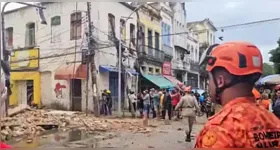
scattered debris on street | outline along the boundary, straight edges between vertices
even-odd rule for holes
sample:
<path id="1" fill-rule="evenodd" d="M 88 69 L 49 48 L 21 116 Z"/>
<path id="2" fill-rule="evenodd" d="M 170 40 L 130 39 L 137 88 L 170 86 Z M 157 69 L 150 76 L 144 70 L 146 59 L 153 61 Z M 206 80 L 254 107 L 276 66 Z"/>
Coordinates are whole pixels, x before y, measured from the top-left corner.
<path id="1" fill-rule="evenodd" d="M 150 127 L 144 127 L 141 120 L 135 119 L 115 119 L 97 118 L 92 115 L 87 116 L 83 113 L 79 112 L 61 111 L 53 110 L 39 110 L 27 108 L 24 111 L 20 109 L 20 113 L 14 113 L 9 117 L 1 118 L 1 131 L 2 139 L 8 140 L 14 138 L 26 136 L 27 137 L 32 137 L 40 135 L 47 130 L 57 129 L 61 131 L 65 131 L 73 129 L 77 129 L 84 130 L 90 133 L 111 131 L 128 130 L 132 132 L 139 133 L 146 133 L 151 132 Z M 155 124 L 150 126 L 155 127 Z"/>

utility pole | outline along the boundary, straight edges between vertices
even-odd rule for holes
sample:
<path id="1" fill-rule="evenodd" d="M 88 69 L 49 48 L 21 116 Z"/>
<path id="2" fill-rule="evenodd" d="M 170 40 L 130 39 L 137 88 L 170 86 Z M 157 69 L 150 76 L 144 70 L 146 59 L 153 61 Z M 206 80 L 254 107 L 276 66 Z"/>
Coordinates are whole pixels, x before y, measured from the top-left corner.
<path id="1" fill-rule="evenodd" d="M 131 19 L 132 14 L 136 13 L 134 12 L 138 13 L 137 11 L 144 5 L 140 5 L 134 9 L 130 14 L 128 17 L 123 17 L 127 19 L 123 22 L 125 23 L 120 25 L 120 26 L 118 46 L 119 51 L 118 56 L 118 114 L 120 118 L 122 114 L 121 105 L 122 100 L 121 99 L 121 92 L 122 94 L 121 89 L 122 82 L 121 80 L 123 71 L 124 73 L 125 71 L 125 69 L 122 64 L 122 34 L 123 28 L 127 27 L 126 26 L 126 22 L 127 24 L 128 19 Z M 124 84 L 124 89 L 126 89 L 127 84 Z M 125 73 L 124 74 L 123 76 L 124 78 L 125 81 L 126 79 Z M 126 81 L 123 82 L 126 83 Z M 126 96 L 125 94 L 125 96 L 124 99 Z M 132 109 L 132 104 L 131 107 Z M 138 16 L 138 14 L 136 15 Z M 136 18 L 138 19 L 138 17 Z M 132 116 L 134 116 L 133 114 Z M 123 113 L 124 115 L 124 112 Z"/>
<path id="2" fill-rule="evenodd" d="M 88 98 L 89 88 L 89 68 L 90 70 L 89 63 L 89 58 L 88 60 L 90 52 L 89 51 L 91 47 L 90 39 L 91 37 L 90 38 L 91 34 L 91 16 L 90 5 L 88 1 L 87 3 L 87 11 L 88 31 L 87 37 L 88 45 L 88 49 L 86 51 L 86 70 L 87 74 L 86 81 L 86 117 L 88 114 L 88 100 L 89 96 Z"/>
<path id="3" fill-rule="evenodd" d="M 95 53 L 94 48 L 96 48 L 95 46 L 96 42 L 94 40 L 92 36 L 92 30 L 91 13 L 91 2 L 87 2 L 88 27 L 88 48 L 89 54 L 87 66 L 88 72 L 89 72 L 89 69 L 91 69 L 91 76 L 92 84 L 93 96 L 93 100 L 94 114 L 95 116 L 99 116 L 99 103 L 98 96 L 97 79 L 97 75 L 95 61 Z M 88 97 L 86 100 L 86 109 L 88 109 Z M 90 73 L 88 73 L 88 76 L 86 77 L 89 78 Z M 87 78 L 87 81 L 88 83 L 88 80 Z"/>
<path id="4" fill-rule="evenodd" d="M 121 107 L 121 81 L 122 67 L 121 69 L 122 63 L 122 54 L 121 50 L 122 46 L 122 39 L 121 41 L 123 27 L 121 23 L 120 25 L 119 38 L 119 50 L 118 55 L 119 53 L 118 58 L 118 114 L 120 118 L 122 114 Z"/>

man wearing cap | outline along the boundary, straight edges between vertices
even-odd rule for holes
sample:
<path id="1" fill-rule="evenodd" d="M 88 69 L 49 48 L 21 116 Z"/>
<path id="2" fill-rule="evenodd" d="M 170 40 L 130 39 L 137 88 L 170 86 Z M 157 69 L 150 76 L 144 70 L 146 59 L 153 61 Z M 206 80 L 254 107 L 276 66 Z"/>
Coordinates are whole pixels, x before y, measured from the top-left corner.
<path id="1" fill-rule="evenodd" d="M 184 89 L 185 95 L 181 98 L 179 102 L 175 108 L 175 111 L 180 110 L 178 109 L 182 108 L 182 112 L 181 114 L 183 118 L 183 121 L 186 126 L 185 132 L 186 136 L 185 141 L 187 142 L 191 142 L 191 135 L 193 124 L 195 120 L 196 115 L 194 110 L 199 111 L 199 106 L 197 101 L 195 97 L 191 95 L 191 86 L 189 86 Z M 195 109 L 195 110 L 193 109 L 194 107 Z"/>

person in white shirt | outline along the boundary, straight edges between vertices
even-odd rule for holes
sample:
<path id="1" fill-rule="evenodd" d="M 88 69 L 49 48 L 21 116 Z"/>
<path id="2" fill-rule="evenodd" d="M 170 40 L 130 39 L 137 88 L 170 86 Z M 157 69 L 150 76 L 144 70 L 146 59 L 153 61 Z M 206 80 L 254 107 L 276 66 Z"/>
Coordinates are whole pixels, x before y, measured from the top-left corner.
<path id="1" fill-rule="evenodd" d="M 137 97 L 133 91 L 130 91 L 129 98 L 132 104 L 134 111 L 135 112 L 136 111 L 136 107 Z M 131 110 L 131 109 L 130 108 L 130 110 Z"/>

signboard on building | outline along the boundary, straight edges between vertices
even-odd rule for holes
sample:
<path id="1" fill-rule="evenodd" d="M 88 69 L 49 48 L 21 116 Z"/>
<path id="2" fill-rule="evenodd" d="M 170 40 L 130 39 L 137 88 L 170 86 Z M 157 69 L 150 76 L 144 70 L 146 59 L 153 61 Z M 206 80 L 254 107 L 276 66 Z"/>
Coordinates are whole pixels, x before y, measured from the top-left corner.
<path id="1" fill-rule="evenodd" d="M 23 49 L 13 50 L 11 53 L 11 58 L 10 63 L 11 71 L 26 71 L 31 70 L 33 71 L 39 69 L 39 49 L 37 48 L 31 48 L 29 49 Z"/>
<path id="2" fill-rule="evenodd" d="M 171 62 L 164 62 L 162 68 L 162 74 L 165 75 L 171 76 L 172 75 L 171 72 Z"/>

